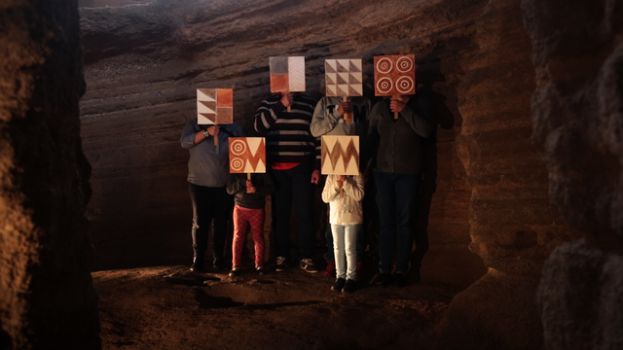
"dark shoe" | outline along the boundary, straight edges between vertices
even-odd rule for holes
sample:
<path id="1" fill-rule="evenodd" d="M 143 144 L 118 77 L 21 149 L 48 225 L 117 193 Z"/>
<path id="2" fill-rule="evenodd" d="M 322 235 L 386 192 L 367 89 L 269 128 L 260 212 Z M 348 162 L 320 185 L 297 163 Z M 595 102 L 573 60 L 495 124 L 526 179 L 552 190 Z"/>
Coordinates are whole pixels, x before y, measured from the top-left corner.
<path id="1" fill-rule="evenodd" d="M 356 281 L 351 279 L 347 279 L 344 285 L 342 292 L 345 293 L 351 293 L 355 291 L 356 289 Z"/>
<path id="2" fill-rule="evenodd" d="M 312 259 L 308 258 L 306 258 L 300 260 L 299 267 L 304 271 L 310 273 L 317 273 L 318 271 Z"/>
<path id="3" fill-rule="evenodd" d="M 239 277 L 240 275 L 240 271 L 236 269 L 232 269 L 229 273 L 229 277 Z"/>
<path id="4" fill-rule="evenodd" d="M 287 266 L 286 263 L 286 258 L 282 256 L 278 256 L 276 259 L 275 264 L 275 271 L 280 272 L 285 270 Z"/>
<path id="5" fill-rule="evenodd" d="M 372 279 L 370 282 L 371 285 L 382 286 L 387 286 L 391 284 L 392 280 L 392 278 L 390 274 L 384 273 L 377 273 Z"/>
<path id="6" fill-rule="evenodd" d="M 256 271 L 259 276 L 260 274 L 260 276 L 265 274 L 265 270 L 262 266 L 258 266 L 257 268 L 256 266 Z"/>
<path id="7" fill-rule="evenodd" d="M 335 277 L 335 263 L 333 262 L 327 262 L 325 270 L 323 272 L 323 276 L 328 277 L 330 278 Z"/>
<path id="8" fill-rule="evenodd" d="M 331 288 L 331 290 L 337 292 L 341 292 L 345 285 L 346 281 L 344 278 L 337 278 L 334 284 Z"/>
<path id="9" fill-rule="evenodd" d="M 193 257 L 192 266 L 191 264 L 190 271 L 195 272 L 204 272 L 205 270 L 203 255 L 201 254 L 196 253 Z"/>
<path id="10" fill-rule="evenodd" d="M 403 287 L 407 286 L 408 282 L 407 276 L 404 273 L 398 272 L 396 273 L 395 273 L 393 277 L 394 283 L 395 286 L 399 287 Z"/>

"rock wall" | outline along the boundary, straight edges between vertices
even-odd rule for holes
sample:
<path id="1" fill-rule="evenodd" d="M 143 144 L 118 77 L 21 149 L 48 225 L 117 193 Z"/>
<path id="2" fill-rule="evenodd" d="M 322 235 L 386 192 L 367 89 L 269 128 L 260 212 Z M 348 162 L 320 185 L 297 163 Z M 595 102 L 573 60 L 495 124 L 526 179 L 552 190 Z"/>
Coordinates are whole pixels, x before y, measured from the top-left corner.
<path id="1" fill-rule="evenodd" d="M 7 0 L 0 5 L 0 152 L 0 349 L 59 348 L 96 349 L 100 347 L 98 317 L 94 292 L 89 271 L 90 246 L 86 231 L 85 208 L 89 193 L 88 181 L 89 166 L 83 154 L 80 142 L 79 99 L 84 90 L 80 49 L 77 1 L 47 1 Z"/>
<path id="2" fill-rule="evenodd" d="M 120 6 L 112 1 L 83 2 L 81 25 L 85 48 L 87 91 L 81 105 L 85 151 L 93 167 L 92 185 L 94 194 L 89 210 L 98 268 L 170 263 L 187 263 L 190 256 L 190 206 L 185 183 L 187 154 L 179 147 L 179 133 L 185 120 L 195 116 L 195 88 L 202 86 L 235 86 L 235 108 L 236 122 L 247 126 L 258 103 L 268 92 L 268 56 L 300 53 L 307 58 L 307 85 L 312 94 L 321 95 L 323 60 L 329 57 L 365 57 L 368 82 L 372 79 L 371 56 L 408 49 L 418 56 L 418 80 L 447 98 L 439 109 L 453 111 L 455 116 L 439 121 L 435 158 L 430 159 L 432 178 L 429 189 L 437 185 L 432 201 L 429 227 L 431 250 L 424 264 L 424 279 L 466 287 L 484 272 L 481 260 L 467 249 L 470 238 L 468 208 L 471 194 L 464 169 L 458 157 L 456 140 L 462 120 L 457 110 L 456 89 L 464 74 L 461 61 L 473 53 L 474 22 L 485 1 L 393 1 L 380 3 L 372 1 L 237 1 L 187 1 L 175 4 L 163 1 L 134 1 L 132 5 Z"/>
<path id="3" fill-rule="evenodd" d="M 621 293 L 623 286 L 623 38 L 623 4 L 619 1 L 543 1 L 522 0 L 524 20 L 532 41 L 536 83 L 532 106 L 535 138 L 545 151 L 550 184 L 550 197 L 565 218 L 581 235 L 582 239 L 562 245 L 555 250 L 546 262 L 540 282 L 538 298 L 546 349 L 623 349 L 623 297 Z"/>
<path id="4" fill-rule="evenodd" d="M 462 63 L 465 74 L 458 87 L 459 109 L 463 118 L 458 151 L 465 168 L 471 191 L 469 218 L 471 240 L 470 249 L 481 257 L 489 270 L 485 276 L 455 297 L 448 311 L 447 322 L 442 329 L 445 348 L 512 349 L 538 349 L 542 347 L 542 332 L 535 300 L 536 291 L 543 262 L 556 245 L 572 238 L 550 205 L 548 198 L 548 181 L 545 163 L 538 149 L 531 140 L 533 130 L 530 107 L 530 97 L 535 86 L 529 38 L 521 20 L 520 0 L 497 0 L 488 2 L 475 26 L 474 48 Z"/>

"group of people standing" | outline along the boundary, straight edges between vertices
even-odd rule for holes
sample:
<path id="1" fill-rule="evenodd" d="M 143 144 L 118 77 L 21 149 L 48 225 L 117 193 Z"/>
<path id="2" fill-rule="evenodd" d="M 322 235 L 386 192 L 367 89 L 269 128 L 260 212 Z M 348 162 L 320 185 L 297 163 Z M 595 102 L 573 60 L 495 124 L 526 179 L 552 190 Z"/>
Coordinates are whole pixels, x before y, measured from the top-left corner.
<path id="1" fill-rule="evenodd" d="M 330 235 L 327 239 L 327 265 L 336 269 L 333 290 L 347 292 L 355 291 L 361 272 L 361 263 L 366 242 L 362 227 L 367 214 L 363 202 L 374 182 L 379 226 L 378 233 L 378 268 L 371 283 L 381 285 L 406 285 L 408 269 L 416 269 L 415 280 L 419 279 L 419 266 L 410 266 L 413 238 L 414 208 L 422 164 L 422 144 L 432 133 L 430 110 L 421 96 L 398 96 L 380 100 L 373 105 L 367 99 L 359 98 L 349 101 L 334 97 L 324 97 L 317 101 L 304 94 L 283 93 L 271 96 L 261 102 L 252 123 L 255 133 L 267 139 L 267 174 L 254 174 L 250 180 L 243 176 L 228 174 L 228 137 L 242 135 L 236 125 L 218 126 L 200 126 L 192 119 L 182 131 L 181 145 L 190 151 L 188 182 L 193 211 L 192 235 L 194 255 L 191 271 L 205 271 L 204 257 L 210 223 L 214 224 L 213 268 L 225 269 L 224 255 L 228 218 L 233 218 L 234 234 L 232 246 L 231 276 L 239 275 L 242 247 L 247 228 L 251 229 L 255 250 L 255 267 L 260 274 L 265 272 L 263 246 L 264 200 L 269 193 L 272 198 L 272 218 L 275 246 L 273 250 L 275 271 L 283 271 L 291 262 L 290 236 L 293 212 L 295 212 L 298 235 L 298 267 L 310 273 L 319 271 L 313 259 L 314 236 L 312 208 L 314 201 L 314 186 L 322 183 L 320 172 L 320 135 L 359 135 L 360 141 L 362 174 L 355 176 L 328 175 L 324 181 L 322 200 L 329 205 Z M 233 195 L 234 207 L 232 213 L 228 195 Z M 214 138 L 220 139 L 217 147 Z"/>

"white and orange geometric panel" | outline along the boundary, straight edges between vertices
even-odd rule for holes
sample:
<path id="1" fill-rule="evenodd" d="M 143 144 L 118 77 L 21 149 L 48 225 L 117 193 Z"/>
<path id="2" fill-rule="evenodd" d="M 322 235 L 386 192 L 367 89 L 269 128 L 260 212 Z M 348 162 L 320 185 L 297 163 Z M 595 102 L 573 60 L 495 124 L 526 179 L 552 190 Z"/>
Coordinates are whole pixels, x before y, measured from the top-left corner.
<path id="1" fill-rule="evenodd" d="M 360 175 L 359 162 L 359 136 L 330 136 L 322 136 L 321 143 L 321 173 L 325 175 Z"/>
<path id="2" fill-rule="evenodd" d="M 202 125 L 214 125 L 233 124 L 233 89 L 229 88 L 219 88 L 215 89 L 209 88 L 201 88 L 197 90 L 197 111 L 198 115 L 197 124 Z"/>
<path id="3" fill-rule="evenodd" d="M 282 56 L 280 57 L 269 57 L 270 75 L 270 88 L 272 93 L 285 92 L 303 92 L 306 90 L 305 69 L 305 56 Z"/>
<path id="4" fill-rule="evenodd" d="M 363 96 L 362 71 L 362 59 L 327 59 L 325 62 L 325 70 L 326 96 Z"/>
<path id="5" fill-rule="evenodd" d="M 266 173 L 266 161 L 265 138 L 259 137 L 228 137 L 229 147 L 229 165 L 230 173 Z"/>
<path id="6" fill-rule="evenodd" d="M 396 55 L 374 56 L 374 63 L 375 87 L 375 96 L 411 95 L 415 94 L 416 83 L 415 76 L 415 55 Z"/>

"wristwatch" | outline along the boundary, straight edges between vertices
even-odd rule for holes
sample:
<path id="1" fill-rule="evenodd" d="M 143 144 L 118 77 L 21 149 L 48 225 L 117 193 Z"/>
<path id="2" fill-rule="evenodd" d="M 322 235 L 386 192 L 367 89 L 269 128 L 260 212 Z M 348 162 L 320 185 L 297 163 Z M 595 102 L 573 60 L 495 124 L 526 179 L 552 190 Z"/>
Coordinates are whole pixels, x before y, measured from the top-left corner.
<path id="1" fill-rule="evenodd" d="M 204 131 L 203 132 L 204 137 L 208 138 L 210 135 L 207 129 Z"/>

